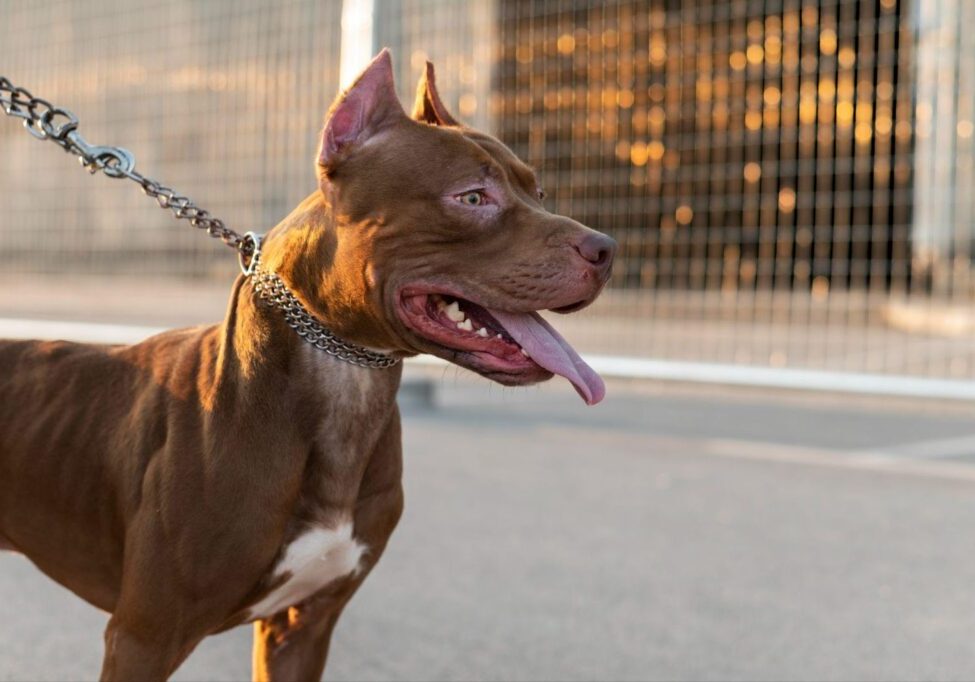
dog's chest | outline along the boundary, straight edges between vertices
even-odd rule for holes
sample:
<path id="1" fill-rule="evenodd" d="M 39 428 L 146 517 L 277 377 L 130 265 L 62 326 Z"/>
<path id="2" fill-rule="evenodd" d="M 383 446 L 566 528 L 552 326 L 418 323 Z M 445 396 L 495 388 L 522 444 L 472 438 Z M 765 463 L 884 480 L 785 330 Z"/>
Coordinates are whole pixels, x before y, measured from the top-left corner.
<path id="1" fill-rule="evenodd" d="M 322 486 L 323 498 L 328 498 L 338 490 L 344 490 L 354 495 L 358 488 L 367 462 L 395 404 L 397 381 L 395 376 L 387 374 L 390 370 L 359 367 L 335 359 L 308 345 L 304 365 L 307 375 L 319 392 L 319 401 L 324 408 L 313 428 L 312 458 L 321 466 L 310 466 L 305 475 L 321 472 L 328 480 L 319 480 Z M 338 503 L 341 508 L 354 507 L 354 497 Z M 324 507 L 331 507 L 338 501 L 334 499 L 321 499 Z"/>
<path id="2" fill-rule="evenodd" d="M 339 417 L 360 418 L 374 412 L 385 403 L 395 397 L 396 381 L 390 381 L 386 370 L 358 366 L 337 359 L 308 344 L 304 344 L 300 350 L 300 368 L 306 380 L 310 381 L 313 386 L 313 391 L 323 399 L 334 405 Z"/>
<path id="3" fill-rule="evenodd" d="M 306 599 L 336 580 L 357 573 L 366 547 L 354 539 L 352 523 L 345 522 L 332 529 L 321 526 L 307 529 L 288 544 L 272 572 L 269 582 L 277 585 L 266 595 L 248 608 L 247 621 L 269 617 Z"/>
<path id="4" fill-rule="evenodd" d="M 316 461 L 307 467 L 305 475 L 313 478 L 312 485 L 305 487 L 304 508 L 316 510 L 333 521 L 306 527 L 281 548 L 278 559 L 263 581 L 271 590 L 247 609 L 247 620 L 269 617 L 303 601 L 339 579 L 355 574 L 359 569 L 367 548 L 354 537 L 353 511 L 367 460 L 374 447 L 378 430 L 374 422 L 395 398 L 395 385 L 382 380 L 374 373 L 384 371 L 358 367 L 333 359 L 308 345 L 302 360 L 305 377 L 323 392 L 321 400 L 330 407 L 321 423 L 317 425 L 312 457 Z"/>

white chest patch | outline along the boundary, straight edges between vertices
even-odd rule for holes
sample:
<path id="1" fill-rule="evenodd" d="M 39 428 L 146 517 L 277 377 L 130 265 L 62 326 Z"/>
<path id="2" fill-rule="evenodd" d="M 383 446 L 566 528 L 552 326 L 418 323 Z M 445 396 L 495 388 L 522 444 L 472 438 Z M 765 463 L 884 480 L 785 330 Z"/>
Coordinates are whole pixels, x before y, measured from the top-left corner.
<path id="1" fill-rule="evenodd" d="M 351 523 L 345 523 L 334 529 L 320 527 L 311 529 L 296 538 L 286 549 L 284 555 L 272 572 L 275 577 L 287 574 L 291 577 L 248 609 L 248 620 L 269 617 L 304 600 L 336 579 L 349 575 L 358 570 L 361 558 L 366 548 L 352 537 L 353 529 Z"/>

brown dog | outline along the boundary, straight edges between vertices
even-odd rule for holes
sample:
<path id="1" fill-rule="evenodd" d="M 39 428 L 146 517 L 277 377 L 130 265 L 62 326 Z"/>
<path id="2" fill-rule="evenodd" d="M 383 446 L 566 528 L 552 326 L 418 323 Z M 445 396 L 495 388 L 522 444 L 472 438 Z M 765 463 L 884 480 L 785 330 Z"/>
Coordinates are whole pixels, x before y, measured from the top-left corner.
<path id="1" fill-rule="evenodd" d="M 535 174 L 496 139 L 461 126 L 446 112 L 435 90 L 432 66 L 421 81 L 413 118 L 404 113 L 394 94 L 390 58 L 384 50 L 332 107 L 324 129 L 318 165 L 319 188 L 266 237 L 254 276 L 238 278 L 222 325 L 168 332 L 131 347 L 103 347 L 60 342 L 0 342 L 0 547 L 22 552 L 49 576 L 112 615 L 106 629 L 103 680 L 161 680 L 170 675 L 205 635 L 255 621 L 254 675 L 259 679 L 309 680 L 321 677 L 333 627 L 344 606 L 380 557 L 402 511 L 400 424 L 395 399 L 402 369 L 379 366 L 416 353 L 432 353 L 506 385 L 522 385 L 564 374 L 589 404 L 603 398 L 602 381 L 534 311 L 572 312 L 595 299 L 608 277 L 615 247 L 611 238 L 543 210 Z M 316 347 L 291 328 L 271 273 L 350 351 L 327 339 Z"/>

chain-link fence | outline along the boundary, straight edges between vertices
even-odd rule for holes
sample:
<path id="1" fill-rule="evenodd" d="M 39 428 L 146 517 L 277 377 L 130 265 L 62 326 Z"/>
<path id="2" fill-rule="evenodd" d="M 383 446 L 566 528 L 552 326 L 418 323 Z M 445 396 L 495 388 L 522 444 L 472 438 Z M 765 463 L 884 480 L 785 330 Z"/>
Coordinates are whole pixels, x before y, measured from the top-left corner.
<path id="1" fill-rule="evenodd" d="M 972 380 L 975 369 L 975 332 L 972 227 L 975 216 L 975 31 L 975 4 L 962 0 L 737 0 L 727 1 L 457 0 L 314 0 L 127 3 L 119 0 L 0 2 L 0 73 L 80 115 L 87 140 L 131 148 L 143 171 L 186 193 L 239 230 L 265 231 L 314 188 L 313 159 L 321 117 L 338 88 L 342 46 L 393 47 L 402 99 L 408 101 L 424 59 L 434 60 L 447 104 L 462 119 L 495 133 L 540 170 L 553 208 L 614 235 L 622 246 L 611 289 L 593 311 L 559 321 L 587 350 L 610 354 L 763 366 L 836 370 Z M 103 178 L 89 179 L 52 145 L 39 145 L 9 120 L 0 125 L 1 260 L 6 271 L 228 276 L 234 259 L 194 231 L 171 222 L 140 194 Z"/>
<path id="2" fill-rule="evenodd" d="M 135 154 L 138 169 L 188 195 L 239 231 L 266 231 L 315 188 L 314 153 L 324 112 L 338 88 L 342 5 L 334 2 L 265 2 L 258 0 L 135 3 L 113 0 L 74 3 L 52 0 L 34 3 L 0 2 L 0 71 L 18 85 L 73 112 L 82 120 L 79 129 L 90 143 L 124 146 Z M 100 177 L 90 178 L 53 145 L 38 143 L 10 120 L 0 125 L 0 149 L 6 161 L 0 167 L 3 214 L 0 230 L 0 260 L 7 271 L 154 274 L 225 276 L 235 270 L 234 258 L 192 229 L 175 223 L 132 187 Z"/>

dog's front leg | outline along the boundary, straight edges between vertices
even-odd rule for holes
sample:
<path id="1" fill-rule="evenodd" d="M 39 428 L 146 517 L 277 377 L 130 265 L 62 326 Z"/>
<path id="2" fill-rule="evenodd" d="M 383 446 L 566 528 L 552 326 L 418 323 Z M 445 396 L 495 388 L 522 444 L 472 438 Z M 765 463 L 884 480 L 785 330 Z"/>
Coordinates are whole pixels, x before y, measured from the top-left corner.
<path id="1" fill-rule="evenodd" d="M 175 629 L 158 630 L 153 634 L 137 632 L 118 618 L 112 617 L 105 631 L 105 651 L 100 678 L 101 682 L 163 682 L 171 675 L 201 640 L 203 636 L 191 637 L 182 635 Z"/>
<path id="2" fill-rule="evenodd" d="M 403 511 L 401 432 L 398 410 L 394 410 L 377 442 L 365 471 L 355 512 L 356 535 L 368 549 L 358 572 L 329 587 L 297 606 L 255 623 L 253 655 L 253 680 L 262 682 L 276 680 L 291 682 L 320 680 L 325 667 L 331 636 L 342 610 L 379 560 L 385 549 L 387 542 Z"/>
<path id="3" fill-rule="evenodd" d="M 280 681 L 291 682 L 320 680 L 326 664 L 332 633 L 342 610 L 354 591 L 350 590 L 339 595 L 319 597 L 297 607 L 292 607 L 270 618 L 257 621 L 254 625 L 253 682 L 267 682 Z"/>
<path id="4" fill-rule="evenodd" d="M 388 530 L 384 536 L 364 536 L 374 538 L 368 561 L 356 575 L 345 579 L 340 583 L 328 588 L 297 606 L 292 607 L 269 618 L 255 621 L 252 667 L 254 682 L 273 682 L 316 681 L 321 679 L 326 664 L 332 633 L 343 609 L 375 565 L 384 550 L 386 539 L 402 512 L 402 491 L 398 483 L 395 487 L 373 496 L 359 510 L 357 522 L 381 521 Z"/>

